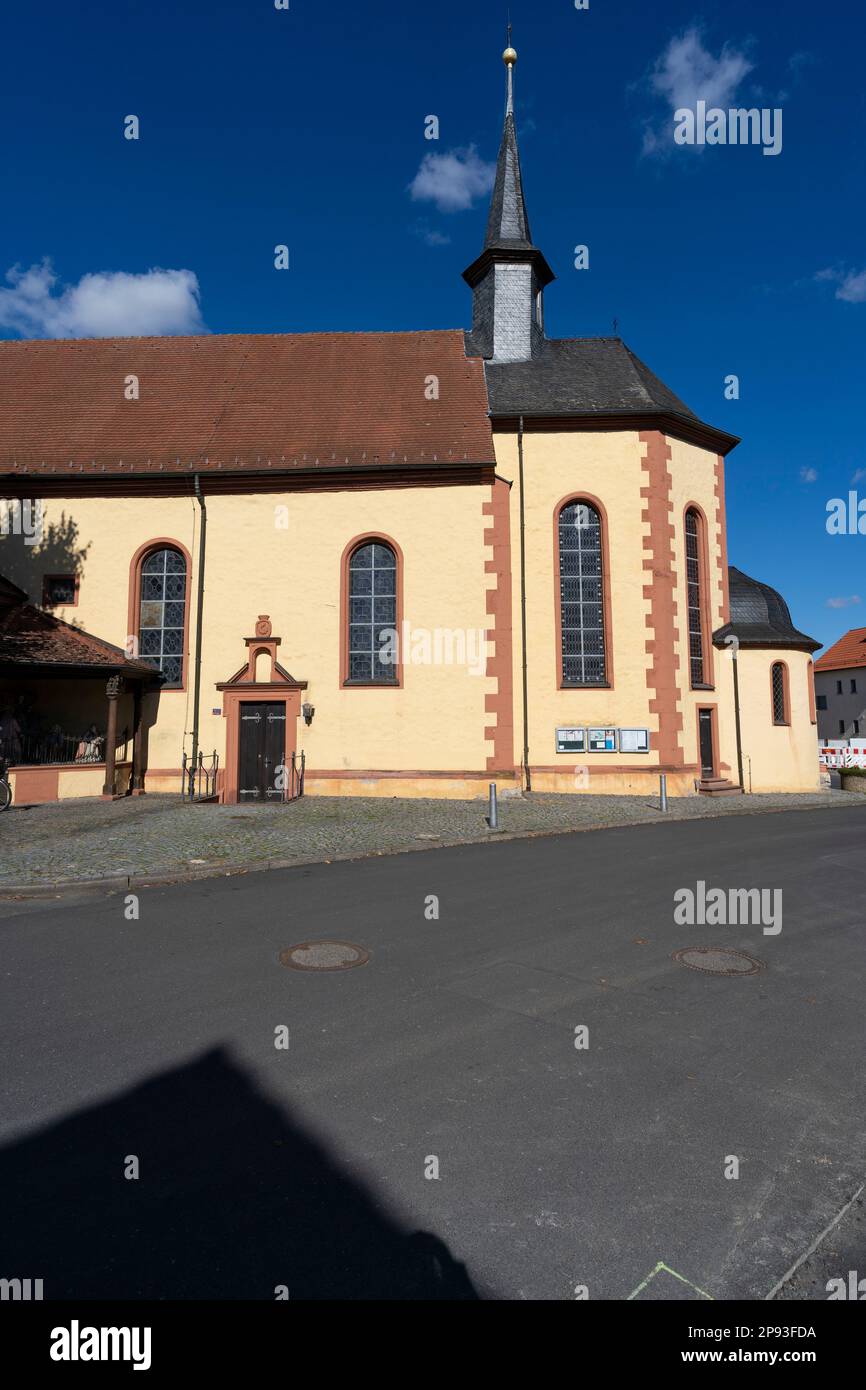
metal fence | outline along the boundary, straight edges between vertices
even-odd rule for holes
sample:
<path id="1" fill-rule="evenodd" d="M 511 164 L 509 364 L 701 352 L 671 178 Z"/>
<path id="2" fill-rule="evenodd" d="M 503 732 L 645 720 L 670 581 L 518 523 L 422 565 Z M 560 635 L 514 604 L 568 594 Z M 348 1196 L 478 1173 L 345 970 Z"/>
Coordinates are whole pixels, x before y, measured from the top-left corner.
<path id="1" fill-rule="evenodd" d="M 103 763 L 105 758 L 105 735 L 72 735 L 53 730 L 48 733 L 26 734 L 0 739 L 0 758 L 11 766 L 78 765 Z M 119 740 L 116 755 L 119 762 L 127 760 L 129 735 L 125 729 Z"/>
<path id="2" fill-rule="evenodd" d="M 283 763 L 284 793 L 283 800 L 287 802 L 299 799 L 304 794 L 305 754 L 303 751 L 299 757 L 295 752 L 288 761 L 284 754 Z"/>
<path id="3" fill-rule="evenodd" d="M 182 796 L 184 800 L 191 802 L 214 800 L 217 795 L 217 780 L 219 768 L 219 756 L 215 749 L 211 755 L 206 755 L 200 751 L 195 761 L 184 751 L 182 757 Z"/>
<path id="4" fill-rule="evenodd" d="M 215 749 L 209 756 L 199 752 L 195 762 L 184 752 L 182 756 L 182 799 L 190 803 L 215 800 L 219 792 L 219 756 Z M 304 795 L 305 753 L 299 755 L 294 753 L 289 757 L 285 754 L 276 770 L 274 790 L 269 792 L 265 798 L 270 802 L 279 801 L 286 803 L 295 801 Z"/>

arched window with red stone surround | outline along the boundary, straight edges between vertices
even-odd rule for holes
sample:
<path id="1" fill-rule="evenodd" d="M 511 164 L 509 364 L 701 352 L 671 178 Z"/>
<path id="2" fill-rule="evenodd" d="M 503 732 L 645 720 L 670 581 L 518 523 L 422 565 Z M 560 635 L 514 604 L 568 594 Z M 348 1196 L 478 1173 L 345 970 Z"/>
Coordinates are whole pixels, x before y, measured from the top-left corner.
<path id="1" fill-rule="evenodd" d="M 133 558 L 130 591 L 130 635 L 133 639 L 133 653 L 141 660 L 151 665 L 164 676 L 163 690 L 185 689 L 188 651 L 189 607 L 191 571 L 188 552 L 179 543 L 167 540 L 155 540 L 142 547 Z"/>
<path id="2" fill-rule="evenodd" d="M 381 535 L 358 537 L 345 548 L 342 564 L 343 616 L 341 638 L 342 646 L 341 663 L 342 685 L 350 687 L 400 686 L 402 682 L 402 554 L 396 543 Z"/>
<path id="3" fill-rule="evenodd" d="M 777 662 L 772 664 L 771 673 L 771 692 L 773 721 L 774 725 L 790 725 L 790 699 L 788 666 L 783 662 Z"/>

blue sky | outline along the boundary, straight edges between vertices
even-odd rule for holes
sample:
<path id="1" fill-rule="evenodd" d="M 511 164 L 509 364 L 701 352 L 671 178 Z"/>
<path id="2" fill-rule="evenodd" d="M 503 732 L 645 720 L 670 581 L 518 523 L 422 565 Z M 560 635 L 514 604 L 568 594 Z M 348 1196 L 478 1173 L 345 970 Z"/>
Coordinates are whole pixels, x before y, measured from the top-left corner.
<path id="1" fill-rule="evenodd" d="M 0 336 L 51 336 L 107 331 L 196 331 L 305 331 L 459 327 L 469 322 L 470 296 L 459 275 L 480 249 L 487 207 L 485 166 L 496 157 L 502 120 L 505 3 L 445 0 L 430 6 L 395 1 L 295 0 L 282 12 L 269 0 L 81 0 L 74 6 L 51 1 L 8 10 L 4 20 L 6 64 L 0 96 L 5 204 L 0 234 Z M 606 335 L 617 317 L 621 336 L 700 416 L 744 438 L 728 462 L 730 561 L 785 592 L 798 625 L 825 643 L 866 622 L 866 536 L 828 536 L 826 502 L 853 489 L 866 499 L 866 433 L 862 414 L 866 371 L 866 86 L 861 75 L 866 15 L 857 0 L 821 7 L 798 0 L 780 6 L 592 1 L 585 12 L 568 0 L 512 0 L 519 138 L 533 235 L 559 277 L 546 295 L 550 336 Z M 678 148 L 672 141 L 674 105 L 703 94 L 717 104 L 783 108 L 783 149 L 775 158 L 754 147 Z M 430 154 L 454 158 L 422 181 L 439 199 L 414 199 L 409 189 Z M 291 270 L 275 271 L 273 247 L 290 247 Z M 572 268 L 576 244 L 590 246 L 590 270 Z M 424 140 L 424 121 L 432 113 L 441 122 L 438 142 Z M 3 274 L 43 264 L 53 267 L 12 283 Z M 141 119 L 138 141 L 122 138 L 129 113 Z M 724 399 L 728 374 L 740 379 L 740 400 Z M 156 269 L 190 274 L 135 280 Z"/>

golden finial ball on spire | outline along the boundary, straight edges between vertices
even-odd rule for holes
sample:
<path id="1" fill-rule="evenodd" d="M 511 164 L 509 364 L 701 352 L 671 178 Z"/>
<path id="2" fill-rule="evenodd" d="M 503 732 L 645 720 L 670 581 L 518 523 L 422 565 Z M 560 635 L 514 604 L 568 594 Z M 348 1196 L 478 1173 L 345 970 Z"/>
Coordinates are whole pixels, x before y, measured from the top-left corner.
<path id="1" fill-rule="evenodd" d="M 507 67 L 512 67 L 516 64 L 518 56 L 516 50 L 510 46 L 505 49 L 503 56 L 503 61 Z"/>

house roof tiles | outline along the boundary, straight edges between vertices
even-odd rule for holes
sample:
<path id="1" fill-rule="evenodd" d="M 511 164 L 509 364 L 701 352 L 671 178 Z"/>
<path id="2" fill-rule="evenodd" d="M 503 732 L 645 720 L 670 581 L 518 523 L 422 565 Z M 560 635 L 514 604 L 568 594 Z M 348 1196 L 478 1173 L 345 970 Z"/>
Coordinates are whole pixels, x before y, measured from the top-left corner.
<path id="1" fill-rule="evenodd" d="M 128 659 L 123 650 L 63 621 L 55 616 L 27 604 L 17 603 L 0 616 L 0 665 L 18 668 L 65 668 L 92 669 L 94 674 L 125 674 L 132 678 L 158 680 L 160 675 L 146 662 Z"/>
<path id="2" fill-rule="evenodd" d="M 861 667 L 866 667 L 866 627 L 851 629 L 824 653 L 815 663 L 815 670 L 840 670 Z"/>

